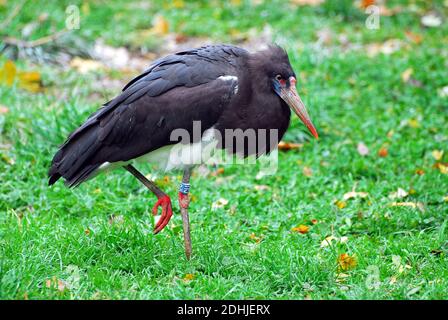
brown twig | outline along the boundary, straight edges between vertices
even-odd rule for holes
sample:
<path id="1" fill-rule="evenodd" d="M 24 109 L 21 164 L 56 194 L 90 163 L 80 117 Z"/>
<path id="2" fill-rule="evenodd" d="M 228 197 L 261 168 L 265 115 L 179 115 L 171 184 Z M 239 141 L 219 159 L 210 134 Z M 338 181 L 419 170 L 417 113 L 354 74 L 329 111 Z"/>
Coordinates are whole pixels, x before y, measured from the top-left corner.
<path id="1" fill-rule="evenodd" d="M 12 45 L 23 48 L 32 48 L 44 45 L 45 44 L 53 41 L 60 37 L 69 32 L 69 30 L 61 30 L 53 34 L 46 36 L 40 38 L 32 41 L 21 40 L 16 38 L 11 37 L 7 37 L 3 38 L 3 42 L 7 44 Z"/>

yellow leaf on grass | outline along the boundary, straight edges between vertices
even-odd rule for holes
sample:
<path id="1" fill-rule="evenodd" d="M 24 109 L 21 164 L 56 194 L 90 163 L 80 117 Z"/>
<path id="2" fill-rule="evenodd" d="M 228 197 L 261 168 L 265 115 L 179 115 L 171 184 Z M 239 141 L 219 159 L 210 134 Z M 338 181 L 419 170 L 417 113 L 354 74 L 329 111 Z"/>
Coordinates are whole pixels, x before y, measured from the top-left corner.
<path id="1" fill-rule="evenodd" d="M 17 72 L 17 70 L 15 64 L 10 60 L 9 60 L 5 62 L 5 63 L 2 70 L 0 70 L 0 81 L 8 86 L 12 86 L 14 82 Z"/>
<path id="2" fill-rule="evenodd" d="M 346 207 L 347 205 L 348 204 L 344 201 L 338 200 L 333 203 L 340 209 L 342 209 Z"/>
<path id="3" fill-rule="evenodd" d="M 183 8 L 184 8 L 185 4 L 186 3 L 182 0 L 174 0 L 172 4 L 173 6 L 174 7 L 178 9 Z"/>
<path id="4" fill-rule="evenodd" d="M 259 243 L 261 241 L 261 237 L 256 236 L 255 233 L 251 233 L 249 237 L 250 239 L 256 241 L 254 242 Z"/>
<path id="5" fill-rule="evenodd" d="M 412 128 L 419 128 L 420 126 L 420 124 L 418 120 L 416 119 L 409 119 L 408 122 L 408 126 Z"/>
<path id="6" fill-rule="evenodd" d="M 438 163 L 437 163 L 433 166 L 436 168 L 440 171 L 440 173 L 444 174 L 448 174 L 448 164 Z"/>
<path id="7" fill-rule="evenodd" d="M 433 150 L 432 153 L 433 158 L 437 161 L 439 161 L 443 158 L 444 152 L 443 150 Z"/>
<path id="8" fill-rule="evenodd" d="M 169 23 L 162 15 L 158 15 L 157 17 L 156 15 L 154 22 L 153 27 L 151 30 L 153 33 L 161 35 L 166 35 L 169 31 Z"/>
<path id="9" fill-rule="evenodd" d="M 340 269 L 345 270 L 349 270 L 354 268 L 357 264 L 357 260 L 356 256 L 351 256 L 348 254 L 346 253 L 342 253 L 344 254 L 340 254 L 338 258 L 338 264 Z"/>
<path id="10" fill-rule="evenodd" d="M 191 274 L 189 273 L 185 275 L 183 279 L 185 281 L 192 281 L 194 278 L 195 277 L 194 274 Z"/>
<path id="11" fill-rule="evenodd" d="M 309 227 L 305 225 L 300 225 L 297 227 L 295 227 L 291 229 L 292 231 L 297 232 L 303 234 L 305 234 L 309 232 Z"/>
<path id="12" fill-rule="evenodd" d="M 41 87 L 41 80 L 40 73 L 34 72 L 18 71 L 15 65 L 12 61 L 8 60 L 4 65 L 2 69 L 0 69 L 0 82 L 8 86 L 12 86 L 17 79 L 18 86 L 22 88 L 32 92 L 36 92 L 40 91 Z"/>

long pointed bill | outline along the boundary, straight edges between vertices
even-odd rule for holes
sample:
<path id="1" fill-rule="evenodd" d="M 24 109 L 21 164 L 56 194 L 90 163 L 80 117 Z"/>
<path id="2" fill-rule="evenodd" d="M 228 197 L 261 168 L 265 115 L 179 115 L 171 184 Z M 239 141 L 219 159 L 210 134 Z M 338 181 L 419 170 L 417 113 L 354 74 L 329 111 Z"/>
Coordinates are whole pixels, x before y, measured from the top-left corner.
<path id="1" fill-rule="evenodd" d="M 297 92 L 295 85 L 296 81 L 294 77 L 290 77 L 290 87 L 288 88 L 285 87 L 280 89 L 280 96 L 293 110 L 305 125 L 314 137 L 318 140 L 318 134 L 313 124 L 312 123 L 305 106 Z"/>

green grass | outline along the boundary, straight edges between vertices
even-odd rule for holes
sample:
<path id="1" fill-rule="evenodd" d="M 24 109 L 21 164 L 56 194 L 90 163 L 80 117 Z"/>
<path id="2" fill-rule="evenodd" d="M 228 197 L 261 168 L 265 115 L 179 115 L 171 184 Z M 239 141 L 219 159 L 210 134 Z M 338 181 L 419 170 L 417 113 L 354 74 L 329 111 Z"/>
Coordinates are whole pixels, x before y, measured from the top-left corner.
<path id="1" fill-rule="evenodd" d="M 51 65 L 33 65 L 24 59 L 16 62 L 21 70 L 40 70 L 47 90 L 34 95 L 19 88 L 0 85 L 0 104 L 8 107 L 10 112 L 0 115 L 0 297 L 6 299 L 126 299 L 262 298 L 269 299 L 448 299 L 448 203 L 442 200 L 448 193 L 448 176 L 433 167 L 432 150 L 445 150 L 444 162 L 448 162 L 448 100 L 438 94 L 438 89 L 448 85 L 447 63 L 447 21 L 438 28 L 423 28 L 420 23 L 421 14 L 431 9 L 447 14 L 442 2 L 416 2 L 413 12 L 404 1 L 387 3 L 406 7 L 403 12 L 391 17 L 382 17 L 379 31 L 364 28 L 364 15 L 353 17 L 330 6 L 289 8 L 281 1 L 263 3 L 253 9 L 246 0 L 240 6 L 201 2 L 187 2 L 182 10 L 155 1 L 148 9 L 136 9 L 138 3 L 93 1 L 82 15 L 81 29 L 74 33 L 90 43 L 100 36 L 109 44 L 131 46 L 138 31 L 149 28 L 154 13 L 161 13 L 169 20 L 172 32 L 233 42 L 232 33 L 247 34 L 252 29 L 260 33 L 266 24 L 271 25 L 275 39 L 286 47 L 299 78 L 299 89 L 321 136 L 319 140 L 307 141 L 300 151 L 280 152 L 277 174 L 257 180 L 258 165 L 230 166 L 218 177 L 196 174 L 192 181 L 193 201 L 190 208 L 194 254 L 190 262 L 185 260 L 180 216 L 176 213 L 168 227 L 157 236 L 152 235 L 153 219 L 150 213 L 155 198 L 129 174 L 122 170 L 99 176 L 72 191 L 60 183 L 48 188 L 46 175 L 52 156 L 68 134 L 104 102 L 111 92 L 99 92 L 91 84 L 111 75 L 102 71 L 83 75 Z M 60 2 L 50 4 L 28 1 L 20 14 L 3 33 L 19 38 L 24 25 L 36 18 L 36 13 L 48 12 L 51 18 L 30 37 L 35 39 L 64 27 L 66 5 Z M 389 39 L 400 39 L 404 45 L 391 55 L 368 56 L 365 49 L 369 43 L 381 43 Z M 402 201 L 424 203 L 424 211 L 409 207 L 392 207 L 388 195 L 399 188 L 415 191 Z M 163 181 L 164 173 L 158 173 L 159 181 L 174 201 L 181 172 L 169 174 L 169 181 Z M 367 199 L 348 199 L 346 208 L 340 209 L 333 203 L 354 188 L 369 193 Z M 341 272 L 336 261 L 342 252 L 357 256 L 358 263 L 353 269 Z M 327 27 L 334 33 L 333 42 L 322 48 L 315 47 L 316 31 Z M 303 126 L 295 118 L 284 140 L 303 141 Z M 321 241 L 329 235 L 348 237 L 348 241 L 321 249 Z M 421 88 L 402 82 L 401 75 L 408 67 L 413 69 L 412 77 L 422 83 Z M 343 34 L 359 48 L 345 50 L 336 39 Z M 66 282 L 66 290 L 60 291 L 46 285 L 54 277 Z M 407 40 L 405 30 L 424 36 L 421 45 Z M 290 231 L 299 223 L 312 226 L 306 235 Z M 225 207 L 212 211 L 211 204 L 221 197 L 230 201 Z M 355 149 L 362 140 L 371 151 L 365 158 Z M 15 4 L 8 0 L 7 8 L 0 8 L 1 21 Z M 390 153 L 384 158 L 377 156 L 378 149 L 386 145 Z M 302 172 L 305 165 L 313 170 L 312 177 L 305 177 Z M 268 191 L 256 191 L 255 185 L 268 185 Z M 126 84 L 130 75 L 114 74 Z M 194 274 L 193 281 L 184 280 L 185 274 Z M 415 174 L 416 169 L 424 169 L 425 175 Z M 150 167 L 139 166 L 147 174 Z M 369 286 L 377 278 L 379 286 Z M 7 59 L 0 56 L 0 67 Z M 317 224 L 311 225 L 310 219 L 317 219 Z"/>

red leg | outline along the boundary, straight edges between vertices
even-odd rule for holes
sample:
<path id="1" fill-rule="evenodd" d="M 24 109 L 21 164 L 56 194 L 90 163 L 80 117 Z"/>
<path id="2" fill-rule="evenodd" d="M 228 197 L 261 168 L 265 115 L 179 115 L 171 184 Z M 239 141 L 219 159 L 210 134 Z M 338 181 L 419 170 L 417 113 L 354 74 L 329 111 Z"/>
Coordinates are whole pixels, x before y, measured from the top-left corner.
<path id="1" fill-rule="evenodd" d="M 188 194 L 185 194 L 181 192 L 178 193 L 179 204 L 181 208 L 188 209 L 189 204 L 190 200 Z"/>
<path id="2" fill-rule="evenodd" d="M 162 208 L 162 212 L 161 216 L 156 225 L 154 230 L 154 234 L 158 233 L 167 225 L 171 218 L 173 214 L 171 202 L 169 196 L 165 195 L 161 196 L 160 196 L 158 200 L 154 206 L 152 211 L 153 215 L 157 215 L 158 211 L 158 207 L 161 206 Z"/>

